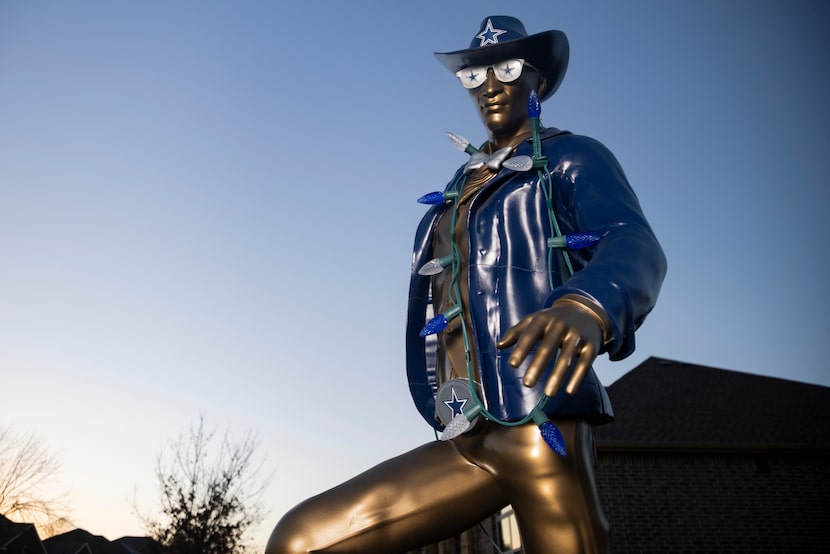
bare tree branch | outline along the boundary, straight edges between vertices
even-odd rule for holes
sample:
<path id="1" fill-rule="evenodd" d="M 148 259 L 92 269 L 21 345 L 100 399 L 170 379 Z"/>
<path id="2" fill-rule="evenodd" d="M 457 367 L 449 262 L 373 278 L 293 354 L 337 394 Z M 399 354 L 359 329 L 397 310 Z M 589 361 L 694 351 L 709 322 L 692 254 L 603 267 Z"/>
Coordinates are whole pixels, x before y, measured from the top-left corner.
<path id="1" fill-rule="evenodd" d="M 204 417 L 200 417 L 197 423 L 191 426 L 187 434 L 181 434 L 177 440 L 166 445 L 158 455 L 155 473 L 160 493 L 160 515 L 155 518 L 144 517 L 136 510 L 149 535 L 168 548 L 174 554 L 221 554 L 252 551 L 247 532 L 264 519 L 265 513 L 261 499 L 270 481 L 270 476 L 262 477 L 261 472 L 265 461 L 255 456 L 258 445 L 255 435 L 249 432 L 241 441 L 233 441 L 226 431 L 216 448 L 215 431 L 206 429 Z"/>
<path id="2" fill-rule="evenodd" d="M 43 437 L 35 434 L 26 435 L 15 432 L 11 426 L 0 427 L 0 513 L 13 521 L 34 523 L 41 537 L 46 538 L 70 529 L 73 525 L 69 517 L 69 509 L 65 494 L 50 496 L 44 491 L 60 469 L 60 464 L 55 454 L 47 450 Z"/>

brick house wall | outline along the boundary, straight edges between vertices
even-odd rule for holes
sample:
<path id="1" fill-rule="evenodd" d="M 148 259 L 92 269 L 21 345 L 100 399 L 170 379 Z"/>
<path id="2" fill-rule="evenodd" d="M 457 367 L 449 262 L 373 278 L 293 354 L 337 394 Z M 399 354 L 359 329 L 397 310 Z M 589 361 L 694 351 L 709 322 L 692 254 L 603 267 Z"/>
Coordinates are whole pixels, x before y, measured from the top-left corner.
<path id="1" fill-rule="evenodd" d="M 730 553 L 755 552 L 830 552 L 830 540 L 823 537 L 830 528 L 830 388 L 822 386 L 651 357 L 607 387 L 616 415 L 616 422 L 594 428 L 597 441 L 597 487 L 612 527 L 611 542 L 615 553 L 681 552 Z"/>
<path id="2" fill-rule="evenodd" d="M 599 452 L 597 468 L 598 489 L 612 529 L 612 547 L 615 554 L 659 552 L 755 553 L 770 552 L 829 552 L 827 531 L 830 526 L 830 457 L 829 453 L 723 452 L 682 453 L 652 452 Z"/>

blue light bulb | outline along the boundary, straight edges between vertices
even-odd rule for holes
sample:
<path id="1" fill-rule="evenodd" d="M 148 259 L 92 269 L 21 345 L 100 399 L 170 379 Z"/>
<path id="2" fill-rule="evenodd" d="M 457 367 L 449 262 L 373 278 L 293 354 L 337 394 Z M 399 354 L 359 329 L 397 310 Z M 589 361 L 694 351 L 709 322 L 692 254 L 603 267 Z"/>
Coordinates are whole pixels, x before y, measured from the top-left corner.
<path id="1" fill-rule="evenodd" d="M 574 233 L 566 235 L 566 244 L 569 249 L 580 249 L 592 246 L 600 240 L 601 236 L 593 233 Z"/>
<path id="2" fill-rule="evenodd" d="M 445 201 L 457 198 L 458 193 L 453 191 L 442 192 L 438 191 L 434 191 L 420 197 L 417 201 L 422 204 L 433 205 L 443 204 Z"/>
<path id="3" fill-rule="evenodd" d="M 585 233 L 579 232 L 557 237 L 552 237 L 548 239 L 548 246 L 554 248 L 580 249 L 590 247 L 597 243 L 601 239 L 600 235 L 593 233 Z"/>
<path id="4" fill-rule="evenodd" d="M 539 427 L 543 438 L 547 445 L 558 454 L 565 458 L 567 453 L 564 439 L 558 427 L 548 420 Z"/>
<path id="5" fill-rule="evenodd" d="M 420 197 L 417 201 L 422 204 L 433 205 L 442 204 L 444 201 L 444 196 L 442 192 L 438 191 L 434 191 Z"/>
<path id="6" fill-rule="evenodd" d="M 444 330 L 448 326 L 449 322 L 444 314 L 439 314 L 428 321 L 422 329 L 419 334 L 422 338 L 432 334 L 436 334 Z"/>
<path id="7" fill-rule="evenodd" d="M 549 447 L 562 457 L 565 457 L 567 452 L 564 439 L 558 427 L 550 421 L 537 405 L 531 412 L 530 415 L 539 428 L 543 439 Z"/>
<path id="8" fill-rule="evenodd" d="M 539 119 L 541 112 L 541 104 L 537 93 L 535 89 L 533 89 L 530 94 L 528 102 L 528 107 L 527 111 L 530 118 L 535 119 Z"/>
<path id="9" fill-rule="evenodd" d="M 422 337 L 441 332 L 448 326 L 449 322 L 461 313 L 461 307 L 456 305 L 429 320 L 422 329 L 419 334 Z"/>

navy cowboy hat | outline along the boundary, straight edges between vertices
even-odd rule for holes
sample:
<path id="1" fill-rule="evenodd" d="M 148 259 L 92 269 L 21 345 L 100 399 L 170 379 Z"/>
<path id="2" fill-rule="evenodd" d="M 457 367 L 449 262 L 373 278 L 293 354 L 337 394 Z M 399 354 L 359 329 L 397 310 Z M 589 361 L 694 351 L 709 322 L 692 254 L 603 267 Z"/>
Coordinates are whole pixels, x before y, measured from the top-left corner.
<path id="1" fill-rule="evenodd" d="M 562 31 L 552 30 L 532 35 L 528 35 L 521 21 L 511 16 L 491 16 L 483 19 L 479 31 L 472 40 L 469 49 L 445 53 L 435 53 L 436 58 L 453 73 L 465 68 L 492 64 L 508 59 L 521 58 L 538 70 L 545 80 L 546 85 L 540 98 L 541 102 L 552 95 L 560 85 L 567 68 L 569 57 L 569 45 L 567 37 Z"/>

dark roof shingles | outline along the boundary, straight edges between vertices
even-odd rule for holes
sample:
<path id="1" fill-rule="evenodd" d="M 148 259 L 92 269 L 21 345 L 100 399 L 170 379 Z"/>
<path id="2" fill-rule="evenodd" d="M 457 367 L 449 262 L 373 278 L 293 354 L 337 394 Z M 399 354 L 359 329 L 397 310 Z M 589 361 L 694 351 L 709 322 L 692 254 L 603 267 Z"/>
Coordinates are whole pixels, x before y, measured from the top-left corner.
<path id="1" fill-rule="evenodd" d="M 830 448 L 830 388 L 780 379 L 684 363 L 651 357 L 608 387 L 616 418 L 613 423 L 596 428 L 596 438 L 600 441 L 665 444 L 706 444 L 741 447 L 758 446 L 770 447 Z"/>

